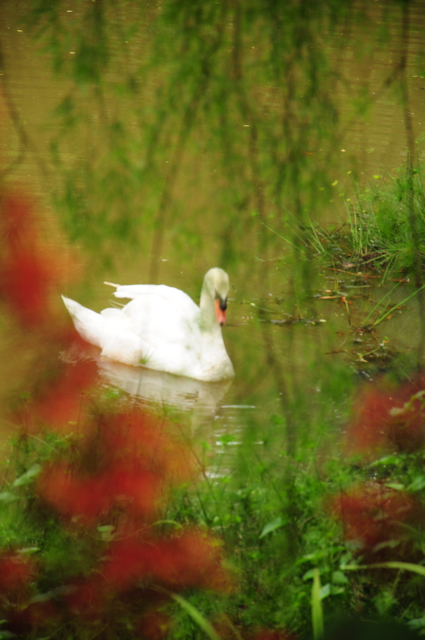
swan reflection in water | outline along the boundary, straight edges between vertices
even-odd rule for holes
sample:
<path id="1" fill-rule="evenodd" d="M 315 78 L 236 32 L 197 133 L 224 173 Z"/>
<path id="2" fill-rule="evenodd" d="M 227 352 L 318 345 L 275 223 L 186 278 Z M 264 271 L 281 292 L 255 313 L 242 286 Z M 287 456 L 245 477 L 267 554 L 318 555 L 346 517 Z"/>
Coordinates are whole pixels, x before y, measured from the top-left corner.
<path id="1" fill-rule="evenodd" d="M 83 360 L 90 360 L 96 363 L 101 383 L 109 387 L 113 387 L 125 393 L 132 400 L 140 402 L 155 413 L 172 412 L 179 414 L 185 423 L 190 423 L 190 427 L 193 434 L 204 427 L 210 426 L 220 409 L 227 392 L 232 384 L 233 379 L 216 382 L 205 382 L 150 369 L 143 367 L 136 367 L 112 361 L 101 356 L 101 349 L 77 339 L 72 346 L 60 354 L 61 360 L 70 364 Z"/>
<path id="2" fill-rule="evenodd" d="M 207 417 L 215 414 L 232 383 L 231 379 L 218 382 L 204 382 L 190 378 L 170 374 L 141 367 L 133 367 L 101 358 L 97 358 L 99 373 L 105 382 L 122 390 L 131 396 L 151 405 L 173 408 L 183 412 L 192 411 L 201 416 Z"/>

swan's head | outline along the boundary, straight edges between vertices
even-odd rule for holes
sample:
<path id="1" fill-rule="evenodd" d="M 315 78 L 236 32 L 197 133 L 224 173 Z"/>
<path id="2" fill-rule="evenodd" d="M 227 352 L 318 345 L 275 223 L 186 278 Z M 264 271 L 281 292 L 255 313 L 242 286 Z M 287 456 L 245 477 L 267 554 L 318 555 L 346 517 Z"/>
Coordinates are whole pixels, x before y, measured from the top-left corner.
<path id="1" fill-rule="evenodd" d="M 215 302 L 215 311 L 217 323 L 220 325 L 224 325 L 226 321 L 227 298 L 229 289 L 229 279 L 226 272 L 219 268 L 212 268 L 206 273 L 204 280 L 204 286 L 206 286 L 211 296 Z"/>

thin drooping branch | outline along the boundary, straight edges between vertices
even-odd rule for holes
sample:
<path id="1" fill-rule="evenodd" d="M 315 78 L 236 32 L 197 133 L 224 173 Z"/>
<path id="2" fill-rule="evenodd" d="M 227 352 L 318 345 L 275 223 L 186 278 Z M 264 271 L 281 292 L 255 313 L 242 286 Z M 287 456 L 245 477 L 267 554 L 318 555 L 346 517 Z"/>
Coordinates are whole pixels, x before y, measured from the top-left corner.
<path id="1" fill-rule="evenodd" d="M 415 137 L 409 97 L 409 91 L 407 77 L 407 65 L 409 46 L 410 22 L 410 0 L 403 0 L 402 9 L 401 44 L 399 67 L 399 79 L 402 96 L 402 101 L 407 144 L 408 150 L 406 168 L 408 191 L 408 202 L 409 220 L 412 242 L 412 263 L 415 287 L 419 290 L 418 297 L 420 328 L 420 337 L 418 349 L 418 360 L 420 364 L 424 358 L 425 340 L 425 299 L 424 292 L 421 288 L 423 284 L 420 244 L 420 240 L 415 207 L 414 188 L 414 179 L 416 167 Z"/>
<path id="2" fill-rule="evenodd" d="M 165 179 L 165 183 L 155 219 L 153 237 L 151 245 L 151 256 L 149 274 L 149 282 L 156 284 L 159 275 L 160 257 L 168 209 L 174 187 L 182 162 L 184 152 L 192 129 L 195 123 L 197 113 L 208 86 L 210 78 L 210 67 L 213 63 L 215 53 L 219 50 L 222 41 L 227 5 L 223 3 L 221 18 L 218 23 L 218 28 L 216 32 L 216 36 L 211 45 L 207 48 L 202 61 L 201 70 L 201 75 L 193 92 L 192 97 L 183 115 L 179 135 Z"/>
<path id="3" fill-rule="evenodd" d="M 23 162 L 29 145 L 28 136 L 26 131 L 22 124 L 19 114 L 11 98 L 8 88 L 5 62 L 2 48 L 0 42 L 0 60 L 1 82 L 1 88 L 5 103 L 12 123 L 17 133 L 19 141 L 19 146 L 18 153 L 9 165 L 0 171 L 0 178 L 4 178 Z"/>
<path id="4" fill-rule="evenodd" d="M 10 164 L 0 171 L 0 180 L 4 179 L 16 169 L 24 160 L 28 150 L 33 151 L 38 165 L 43 176 L 47 180 L 49 180 L 49 172 L 44 162 L 43 162 L 33 141 L 28 134 L 24 126 L 19 112 L 15 105 L 9 90 L 7 68 L 1 43 L 0 41 L 0 81 L 1 90 L 10 120 L 17 134 L 19 142 L 19 148 L 17 154 Z"/>

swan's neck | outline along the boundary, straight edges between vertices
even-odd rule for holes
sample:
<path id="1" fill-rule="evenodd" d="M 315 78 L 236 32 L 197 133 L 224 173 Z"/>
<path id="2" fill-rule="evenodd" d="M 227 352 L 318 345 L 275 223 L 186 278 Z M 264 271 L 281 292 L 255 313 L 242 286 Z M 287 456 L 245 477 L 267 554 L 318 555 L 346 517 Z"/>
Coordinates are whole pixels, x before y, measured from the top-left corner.
<path id="1" fill-rule="evenodd" d="M 232 377 L 234 374 L 231 362 L 225 348 L 221 328 L 216 319 L 215 304 L 215 288 L 210 286 L 209 283 L 204 281 L 201 293 L 200 304 L 200 326 L 202 334 L 201 340 L 202 344 L 202 366 L 201 364 L 202 375 L 200 379 L 211 380 L 219 380 Z"/>
<path id="2" fill-rule="evenodd" d="M 208 287 L 204 285 L 201 292 L 200 305 L 200 314 L 201 330 L 205 332 L 220 332 L 220 327 L 216 321 L 215 308 L 215 303 L 214 298 L 211 293 Z"/>

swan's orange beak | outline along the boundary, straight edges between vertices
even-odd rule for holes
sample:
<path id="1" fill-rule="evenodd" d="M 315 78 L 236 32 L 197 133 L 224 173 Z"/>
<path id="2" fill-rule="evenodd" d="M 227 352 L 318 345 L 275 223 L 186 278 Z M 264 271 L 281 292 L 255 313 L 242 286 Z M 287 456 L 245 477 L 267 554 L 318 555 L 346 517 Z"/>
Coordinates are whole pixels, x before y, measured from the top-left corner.
<path id="1" fill-rule="evenodd" d="M 215 308 L 217 323 L 220 325 L 224 325 L 226 321 L 226 306 L 227 308 L 226 302 L 223 303 L 219 298 L 215 298 Z"/>

